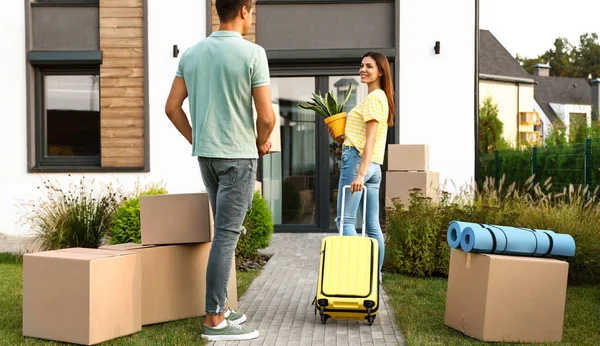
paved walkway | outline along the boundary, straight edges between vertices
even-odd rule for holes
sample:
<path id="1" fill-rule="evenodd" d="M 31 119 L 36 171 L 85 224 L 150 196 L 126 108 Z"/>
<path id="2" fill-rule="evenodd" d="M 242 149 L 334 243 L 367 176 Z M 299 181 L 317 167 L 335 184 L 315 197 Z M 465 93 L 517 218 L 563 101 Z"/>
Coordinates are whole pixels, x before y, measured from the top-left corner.
<path id="1" fill-rule="evenodd" d="M 328 320 L 324 326 L 320 321 L 319 315 L 315 316 L 312 301 L 315 295 L 318 272 L 319 254 L 321 239 L 331 234 L 309 234 L 275 233 L 272 238 L 270 246 L 263 252 L 273 254 L 261 273 L 255 279 L 239 302 L 239 311 L 244 312 L 248 318 L 247 325 L 259 329 L 260 337 L 252 341 L 230 342 L 213 342 L 209 344 L 217 346 L 244 345 L 306 346 L 331 345 L 404 345 L 404 341 L 395 321 L 393 310 L 389 306 L 389 297 L 381 288 L 380 306 L 377 318 L 371 327 L 366 321 L 342 321 Z"/>

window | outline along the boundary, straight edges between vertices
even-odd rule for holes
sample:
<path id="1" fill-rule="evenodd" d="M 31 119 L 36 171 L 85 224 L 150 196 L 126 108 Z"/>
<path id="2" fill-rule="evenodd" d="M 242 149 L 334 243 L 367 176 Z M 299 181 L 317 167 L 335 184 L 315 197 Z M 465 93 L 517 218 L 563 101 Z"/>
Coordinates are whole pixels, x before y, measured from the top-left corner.
<path id="1" fill-rule="evenodd" d="M 28 89 L 28 172 L 131 172 L 148 171 L 148 138 L 147 129 L 146 82 L 144 38 L 145 34 L 144 7 L 146 1 L 104 1 L 100 12 L 100 0 L 26 0 L 26 17 L 27 23 L 26 44 L 29 64 L 27 77 Z"/>
<path id="2" fill-rule="evenodd" d="M 36 112 L 37 134 L 36 139 L 37 143 L 36 160 L 39 166 L 100 166 L 100 124 L 99 69 L 72 69 L 39 69 L 38 76 L 38 99 Z"/>

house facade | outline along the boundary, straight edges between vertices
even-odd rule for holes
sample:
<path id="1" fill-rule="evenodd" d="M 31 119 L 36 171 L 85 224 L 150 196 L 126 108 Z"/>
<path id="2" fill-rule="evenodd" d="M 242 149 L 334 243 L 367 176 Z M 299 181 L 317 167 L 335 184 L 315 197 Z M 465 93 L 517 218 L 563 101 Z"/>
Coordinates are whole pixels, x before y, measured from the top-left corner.
<path id="1" fill-rule="evenodd" d="M 550 66 L 546 64 L 539 64 L 534 67 L 532 78 L 536 80 L 535 106 L 544 121 L 542 130 L 545 135 L 549 134 L 555 126 L 564 127 L 567 138 L 572 123 L 578 119 L 583 120 L 589 125 L 591 125 L 593 115 L 594 103 L 594 92 L 597 100 L 597 81 L 592 81 L 591 85 L 585 78 L 580 78 L 560 77 L 550 76 Z"/>
<path id="2" fill-rule="evenodd" d="M 487 97 L 492 97 L 492 102 L 498 106 L 498 118 L 503 124 L 503 138 L 513 146 L 523 142 L 534 143 L 541 139 L 541 133 L 538 127 L 541 123 L 540 114 L 535 110 L 534 89 L 536 82 L 493 35 L 489 30 L 480 30 L 480 66 L 479 75 L 480 79 L 479 86 L 480 90 L 479 95 L 481 105 Z"/>
<path id="3" fill-rule="evenodd" d="M 0 234 L 28 235 L 28 227 L 19 224 L 20 202 L 40 198 L 38 187 L 48 178 L 64 186 L 81 178 L 94 179 L 97 184 L 112 183 L 132 190 L 137 182 L 164 182 L 170 193 L 204 192 L 197 161 L 191 154 L 191 147 L 179 134 L 164 114 L 164 105 L 182 52 L 219 27 L 213 1 L 191 0 L 153 1 L 143 0 L 25 0 L 0 2 L 0 37 L 6 50 L 0 56 L 0 98 L 5 113 L 0 119 L 0 145 L 3 161 L 0 177 Z M 389 143 L 430 144 L 430 169 L 440 172 L 442 182 L 451 180 L 457 187 L 472 183 L 475 173 L 476 147 L 474 132 L 477 100 L 477 1 L 468 2 L 384 0 L 359 1 L 353 0 L 257 0 L 255 24 L 245 38 L 266 48 L 272 76 L 273 105 L 279 117 L 278 133 L 282 150 L 260 159 L 258 180 L 262 182 L 263 194 L 272 208 L 277 231 L 327 231 L 333 228 L 335 209 L 334 191 L 337 187 L 336 153 L 321 119 L 295 106 L 307 100 L 312 92 L 332 90 L 341 93 L 351 84 L 358 86 L 352 102 L 359 103 L 366 93 L 366 85 L 356 85 L 361 56 L 369 50 L 384 52 L 390 61 L 395 79 L 397 118 L 388 135 Z M 450 183 L 446 190 L 454 192 Z"/>

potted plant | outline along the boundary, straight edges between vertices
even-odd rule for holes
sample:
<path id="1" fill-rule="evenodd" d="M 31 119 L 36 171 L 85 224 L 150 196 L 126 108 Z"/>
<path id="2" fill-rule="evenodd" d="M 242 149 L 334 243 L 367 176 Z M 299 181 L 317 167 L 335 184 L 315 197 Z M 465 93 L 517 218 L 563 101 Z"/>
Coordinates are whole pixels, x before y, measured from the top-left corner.
<path id="1" fill-rule="evenodd" d="M 310 101 L 305 104 L 298 104 L 297 106 L 302 109 L 311 110 L 322 116 L 327 127 L 333 130 L 333 134 L 337 138 L 345 134 L 346 114 L 343 109 L 351 94 L 352 90 L 352 85 L 350 85 L 344 101 L 339 104 L 334 95 L 330 92 L 328 92 L 323 96 L 319 93 L 312 93 L 312 97 Z"/>

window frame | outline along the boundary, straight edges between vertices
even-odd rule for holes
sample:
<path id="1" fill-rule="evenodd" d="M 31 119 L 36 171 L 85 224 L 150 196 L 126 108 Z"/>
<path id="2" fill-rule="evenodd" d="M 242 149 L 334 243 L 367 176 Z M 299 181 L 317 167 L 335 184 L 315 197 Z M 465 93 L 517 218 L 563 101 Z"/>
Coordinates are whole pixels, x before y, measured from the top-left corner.
<path id="1" fill-rule="evenodd" d="M 45 102 L 45 88 L 44 77 L 48 75 L 96 75 L 100 76 L 100 66 L 80 65 L 75 65 L 68 68 L 62 66 L 58 67 L 50 66 L 35 67 L 35 162 L 33 170 L 43 170 L 52 169 L 74 171 L 90 168 L 101 169 L 101 145 L 99 142 L 100 151 L 98 156 L 67 156 L 63 157 L 55 156 L 47 156 L 47 124 Z"/>
<path id="2" fill-rule="evenodd" d="M 50 6 L 67 6 L 88 7 L 99 7 L 99 0 L 35 0 L 31 2 L 31 7 Z"/>

